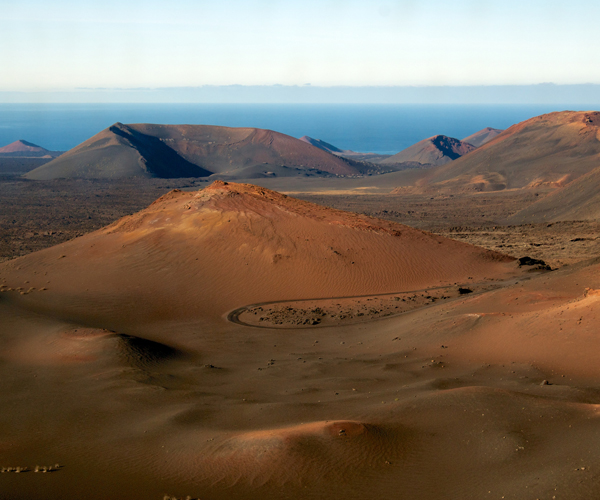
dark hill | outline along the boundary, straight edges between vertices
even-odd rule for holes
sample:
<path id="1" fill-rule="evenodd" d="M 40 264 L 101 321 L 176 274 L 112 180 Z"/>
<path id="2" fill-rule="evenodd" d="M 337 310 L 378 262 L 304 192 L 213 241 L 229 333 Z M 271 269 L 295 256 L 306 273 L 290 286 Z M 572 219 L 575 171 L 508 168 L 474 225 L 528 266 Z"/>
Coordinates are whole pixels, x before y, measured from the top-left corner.
<path id="1" fill-rule="evenodd" d="M 462 156 L 476 148 L 472 145 L 453 138 L 442 135 L 438 135 L 425 139 L 394 155 L 380 162 L 385 165 L 392 164 L 397 164 L 405 162 L 417 162 L 422 164 L 439 165 L 443 165 L 452 161 Z"/>

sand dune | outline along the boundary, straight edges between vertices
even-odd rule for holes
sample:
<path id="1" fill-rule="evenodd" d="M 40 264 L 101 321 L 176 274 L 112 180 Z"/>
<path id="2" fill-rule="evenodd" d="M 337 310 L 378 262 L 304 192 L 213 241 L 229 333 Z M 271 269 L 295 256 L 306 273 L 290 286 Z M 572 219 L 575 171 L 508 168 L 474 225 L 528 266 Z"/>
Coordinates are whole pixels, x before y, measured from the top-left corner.
<path id="1" fill-rule="evenodd" d="M 472 151 L 475 147 L 463 141 L 445 136 L 441 135 L 438 135 L 425 139 L 394 155 L 379 162 L 384 165 L 391 164 L 396 164 L 406 162 L 418 162 L 422 164 L 433 165 L 443 165 L 452 161 Z"/>
<path id="2" fill-rule="evenodd" d="M 20 342 L 13 348 L 6 351 L 5 356 L 22 364 L 47 366 L 105 362 L 110 363 L 117 361 L 125 366 L 138 367 L 149 367 L 155 364 L 183 356 L 182 352 L 175 348 L 160 343 L 129 335 L 120 334 L 112 331 L 100 328 L 93 328 L 77 325 L 63 326 L 57 325 L 57 328 L 37 335 L 30 336 L 26 341 Z"/>
<path id="3" fill-rule="evenodd" d="M 248 432 L 235 435 L 211 447 L 207 460 L 199 464 L 199 469 L 204 473 L 227 484 L 240 486 L 281 485 L 291 484 L 297 487 L 309 481 L 330 482 L 340 483 L 349 479 L 350 471 L 368 472 L 369 468 L 382 466 L 402 458 L 404 449 L 410 441 L 409 435 L 398 429 L 393 430 L 374 425 L 353 421 L 321 421 L 284 428 Z M 285 463 L 287 467 L 273 467 L 277 463 Z"/>
<path id="4" fill-rule="evenodd" d="M 253 128 L 234 128 L 200 125 L 165 125 L 139 124 L 127 125 L 116 123 L 53 161 L 27 174 L 27 178 L 39 180 L 58 178 L 114 178 L 139 176 L 168 178 L 179 177 L 200 177 L 216 174 L 230 178 L 241 177 L 249 178 L 259 175 L 299 175 L 303 173 L 339 174 L 346 175 L 377 169 L 373 166 L 340 158 L 300 140 L 273 131 Z"/>

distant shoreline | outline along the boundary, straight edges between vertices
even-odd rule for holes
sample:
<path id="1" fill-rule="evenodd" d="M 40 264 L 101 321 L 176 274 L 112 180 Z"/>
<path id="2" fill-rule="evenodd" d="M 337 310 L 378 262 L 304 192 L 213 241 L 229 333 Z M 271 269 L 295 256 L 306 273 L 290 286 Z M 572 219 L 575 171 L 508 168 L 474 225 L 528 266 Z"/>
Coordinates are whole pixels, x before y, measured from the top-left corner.
<path id="1" fill-rule="evenodd" d="M 565 109 L 582 110 L 598 109 L 600 105 L 589 104 L 577 106 L 547 104 L 541 105 L 519 105 L 399 104 L 143 104 L 38 104 L 0 104 L 0 145 L 5 145 L 20 139 L 25 139 L 51 150 L 67 151 L 114 123 L 202 124 L 235 127 L 253 127 L 273 130 L 298 138 L 306 135 L 332 144 L 341 149 L 364 153 L 392 155 L 428 137 L 439 134 L 462 139 L 486 127 L 505 129 L 514 124 L 541 114 Z"/>
<path id="2" fill-rule="evenodd" d="M 364 86 L 258 85 L 209 85 L 189 87 L 135 88 L 80 88 L 53 90 L 0 91 L 0 103 L 104 103 L 205 104 L 380 104 L 386 105 L 399 104 L 437 104 L 520 105 L 541 104 L 577 106 L 589 102 L 600 103 L 600 84 L 589 83 L 564 85 L 541 83 L 532 85 L 410 86 Z"/>

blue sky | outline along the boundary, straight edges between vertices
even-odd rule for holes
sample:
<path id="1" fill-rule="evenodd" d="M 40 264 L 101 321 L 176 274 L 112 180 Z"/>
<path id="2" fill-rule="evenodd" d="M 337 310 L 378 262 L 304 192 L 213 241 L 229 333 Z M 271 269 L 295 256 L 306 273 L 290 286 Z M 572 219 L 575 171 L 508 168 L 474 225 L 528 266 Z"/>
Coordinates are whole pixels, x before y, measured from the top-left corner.
<path id="1" fill-rule="evenodd" d="M 556 83 L 600 83 L 600 58 L 595 33 L 600 17 L 600 1 L 510 0 L 411 1 L 267 0 L 239 1 L 139 0 L 70 1 L 0 0 L 0 91 L 50 91 L 89 87 L 125 88 L 218 85 L 306 85 L 321 86 L 350 85 L 470 85 Z"/>

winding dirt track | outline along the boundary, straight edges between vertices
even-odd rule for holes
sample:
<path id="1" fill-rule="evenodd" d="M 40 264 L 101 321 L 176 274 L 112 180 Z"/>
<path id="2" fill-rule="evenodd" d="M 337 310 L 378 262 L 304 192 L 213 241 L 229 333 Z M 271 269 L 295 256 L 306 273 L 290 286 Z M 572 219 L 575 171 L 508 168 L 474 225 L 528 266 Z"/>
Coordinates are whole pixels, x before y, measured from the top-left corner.
<path id="1" fill-rule="evenodd" d="M 499 283 L 466 283 L 458 285 L 431 287 L 414 290 L 399 291 L 394 293 L 358 295 L 307 299 L 296 299 L 265 302 L 251 304 L 237 308 L 227 313 L 225 317 L 229 322 L 248 327 L 270 329 L 276 328 L 295 329 L 318 328 L 327 328 L 340 325 L 328 324 L 300 325 L 289 324 L 281 326 L 272 324 L 268 325 L 262 325 L 250 323 L 241 320 L 240 316 L 254 308 L 286 304 L 293 308 L 293 304 L 304 303 L 310 303 L 312 307 L 319 307 L 319 303 L 325 303 L 340 300 L 367 299 L 367 298 L 376 299 L 386 297 L 392 297 L 400 295 L 416 294 L 442 290 L 455 291 L 461 288 L 468 288 L 471 296 L 481 295 L 492 290 L 496 290 L 532 279 L 528 276 L 505 280 Z M 344 321 L 342 325 L 351 325 L 391 318 L 431 306 L 435 302 L 410 308 L 400 312 L 374 317 L 359 319 L 352 321 Z M 446 303 L 458 299 L 461 295 L 440 299 Z"/>

